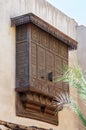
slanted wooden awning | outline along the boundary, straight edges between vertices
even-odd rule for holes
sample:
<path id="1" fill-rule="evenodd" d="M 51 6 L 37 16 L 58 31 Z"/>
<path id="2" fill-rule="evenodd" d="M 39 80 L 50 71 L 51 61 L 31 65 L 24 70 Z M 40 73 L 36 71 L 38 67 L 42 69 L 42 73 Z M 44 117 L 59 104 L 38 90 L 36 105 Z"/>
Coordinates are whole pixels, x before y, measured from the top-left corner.
<path id="1" fill-rule="evenodd" d="M 77 41 L 76 41 L 63 33 L 63 32 L 60 31 L 56 28 L 46 22 L 37 16 L 32 13 L 30 13 L 20 16 L 12 18 L 11 19 L 11 24 L 12 26 L 16 26 L 28 23 L 33 23 L 34 24 L 43 30 L 47 32 L 56 38 L 64 43 L 69 46 L 70 49 L 76 49 L 77 47 Z"/>
<path id="2" fill-rule="evenodd" d="M 54 130 L 52 129 L 47 129 L 41 128 L 34 126 L 26 126 L 18 124 L 16 124 L 4 121 L 0 120 L 0 125 L 4 126 L 9 129 L 14 130 Z"/>

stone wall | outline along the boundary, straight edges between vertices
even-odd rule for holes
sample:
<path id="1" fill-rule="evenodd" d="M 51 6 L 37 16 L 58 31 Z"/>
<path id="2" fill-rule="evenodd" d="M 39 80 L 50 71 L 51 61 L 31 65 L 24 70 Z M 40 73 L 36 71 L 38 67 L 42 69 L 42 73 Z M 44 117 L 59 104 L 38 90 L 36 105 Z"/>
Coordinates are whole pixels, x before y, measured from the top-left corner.
<path id="1" fill-rule="evenodd" d="M 60 11 L 44 0 L 0 0 L 0 93 L 0 120 L 2 120 L 20 124 L 28 126 L 34 126 L 32 125 L 39 127 L 46 128 L 50 129 L 51 128 L 54 130 L 64 130 L 62 129 L 71 130 L 78 130 L 78 124 L 76 119 L 77 119 L 76 115 L 70 110 L 64 109 L 63 111 L 59 112 L 59 126 L 57 126 L 39 121 L 35 120 L 18 117 L 16 116 L 15 103 L 16 103 L 15 98 L 15 93 L 16 95 L 14 88 L 15 90 L 15 27 L 11 27 L 11 22 L 10 18 L 31 12 L 35 13 L 37 15 L 46 21 L 60 30 L 69 36 L 76 40 L 76 29 L 77 23 L 72 19 L 68 17 Z"/>

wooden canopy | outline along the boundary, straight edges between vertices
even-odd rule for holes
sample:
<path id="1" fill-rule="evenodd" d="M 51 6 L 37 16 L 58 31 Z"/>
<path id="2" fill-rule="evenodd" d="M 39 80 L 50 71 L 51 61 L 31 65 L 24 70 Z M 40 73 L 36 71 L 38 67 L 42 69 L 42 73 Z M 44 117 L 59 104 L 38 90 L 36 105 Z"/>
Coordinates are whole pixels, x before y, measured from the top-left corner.
<path id="1" fill-rule="evenodd" d="M 11 24 L 12 26 L 16 26 L 29 23 L 33 23 L 34 24 L 43 30 L 47 32 L 53 36 L 67 45 L 69 45 L 67 46 L 71 49 L 76 49 L 77 47 L 77 41 L 76 41 L 63 33 L 63 32 L 60 31 L 56 28 L 46 22 L 37 16 L 32 13 L 28 13 L 28 14 L 23 15 L 12 18 L 11 19 Z"/>

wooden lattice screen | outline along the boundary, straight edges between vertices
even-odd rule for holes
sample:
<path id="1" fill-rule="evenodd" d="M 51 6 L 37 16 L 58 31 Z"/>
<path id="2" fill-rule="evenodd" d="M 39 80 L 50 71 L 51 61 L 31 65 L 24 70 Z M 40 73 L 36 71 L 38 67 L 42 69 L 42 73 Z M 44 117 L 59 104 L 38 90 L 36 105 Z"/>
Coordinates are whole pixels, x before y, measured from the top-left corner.
<path id="1" fill-rule="evenodd" d="M 16 95 L 16 111 L 18 116 L 28 117 L 31 118 L 36 119 L 50 123 L 57 124 L 58 124 L 58 114 L 55 114 L 56 106 L 53 106 L 52 101 L 54 96 L 56 96 L 61 93 L 69 93 L 69 87 L 61 82 L 57 83 L 54 82 L 54 80 L 63 74 L 62 68 L 63 70 L 64 66 L 68 64 L 68 48 L 72 49 L 76 48 L 77 44 L 77 42 L 67 36 L 44 21 L 36 16 L 32 14 L 28 14 L 26 15 L 20 16 L 12 19 L 12 25 L 16 25 L 16 90 L 17 94 Z"/>

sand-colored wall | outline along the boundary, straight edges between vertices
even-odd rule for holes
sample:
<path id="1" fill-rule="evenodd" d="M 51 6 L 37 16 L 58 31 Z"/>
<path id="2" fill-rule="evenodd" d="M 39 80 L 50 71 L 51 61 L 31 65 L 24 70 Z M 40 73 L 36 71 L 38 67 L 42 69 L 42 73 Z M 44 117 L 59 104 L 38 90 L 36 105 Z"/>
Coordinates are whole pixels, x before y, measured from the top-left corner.
<path id="1" fill-rule="evenodd" d="M 72 19 L 68 17 L 60 11 L 55 8 L 44 0 L 0 0 L 0 120 L 2 120 L 20 124 L 30 126 L 36 126 L 46 128 L 51 128 L 54 130 L 64 130 L 62 129 L 71 130 L 78 130 L 78 124 L 76 120 L 76 115 L 70 110 L 68 110 L 64 109 L 63 111 L 59 112 L 59 126 L 57 126 L 46 123 L 39 121 L 34 120 L 25 118 L 21 118 L 16 116 L 15 103 L 15 59 L 15 27 L 11 27 L 11 23 L 10 18 L 16 16 L 31 12 L 35 13 L 37 15 L 46 21 L 62 31 L 66 34 L 75 39 L 76 39 L 76 29 L 77 23 Z"/>
<path id="2" fill-rule="evenodd" d="M 77 29 L 77 41 L 79 42 L 78 51 L 78 61 L 83 70 L 83 72 L 86 72 L 86 26 L 82 25 L 80 26 L 78 26 Z"/>
<path id="3" fill-rule="evenodd" d="M 79 44 L 78 48 L 77 52 L 78 50 L 78 56 L 77 54 L 78 60 L 78 62 L 80 66 L 82 69 L 83 73 L 85 76 L 86 79 L 86 26 L 82 25 L 81 25 L 77 27 L 77 40 Z M 79 104 L 81 108 L 83 114 L 86 116 L 86 108 L 85 104 L 81 101 L 79 99 Z M 82 129 L 85 130 L 85 129 L 80 121 L 79 126 L 80 124 L 80 130 Z"/>

